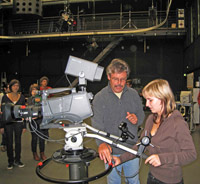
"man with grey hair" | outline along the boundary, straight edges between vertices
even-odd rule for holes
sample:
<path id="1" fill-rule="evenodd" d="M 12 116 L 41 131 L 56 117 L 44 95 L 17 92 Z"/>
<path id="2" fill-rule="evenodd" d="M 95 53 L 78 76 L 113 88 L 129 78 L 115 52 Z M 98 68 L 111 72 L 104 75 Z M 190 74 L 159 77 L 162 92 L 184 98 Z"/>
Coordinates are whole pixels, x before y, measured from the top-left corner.
<path id="1" fill-rule="evenodd" d="M 133 89 L 126 86 L 126 81 L 130 73 L 129 65 L 124 61 L 120 59 L 113 59 L 108 67 L 106 71 L 109 82 L 108 85 L 95 95 L 93 102 L 93 109 L 94 115 L 92 118 L 92 126 L 96 128 L 120 137 L 122 133 L 118 127 L 122 122 L 127 123 L 128 130 L 136 137 L 133 139 L 129 138 L 123 145 L 130 147 L 136 143 L 138 139 L 137 133 L 138 129 L 138 126 L 142 124 L 144 119 L 144 113 L 141 100 L 137 92 Z M 123 167 L 124 174 L 129 184 L 140 184 L 138 175 L 139 171 L 139 160 L 140 159 L 136 158 L 120 165 L 113 169 L 111 173 L 108 175 L 107 182 L 109 184 L 121 184 L 121 176 L 117 173 L 121 173 Z M 101 141 L 97 140 L 98 150 L 100 159 L 103 160 L 107 168 L 108 164 L 108 160 L 111 160 L 112 155 L 121 155 L 124 151 L 118 148 L 109 145 Z"/>

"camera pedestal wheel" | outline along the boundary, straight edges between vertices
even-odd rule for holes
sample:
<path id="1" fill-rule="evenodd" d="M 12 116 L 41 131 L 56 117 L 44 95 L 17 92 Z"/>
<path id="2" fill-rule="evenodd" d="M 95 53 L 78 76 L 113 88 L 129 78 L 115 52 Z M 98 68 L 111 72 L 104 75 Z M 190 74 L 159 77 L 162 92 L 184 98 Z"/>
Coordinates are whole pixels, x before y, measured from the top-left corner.
<path id="1" fill-rule="evenodd" d="M 39 163 L 36 169 L 36 172 L 38 176 L 44 180 L 55 183 L 61 183 L 65 184 L 72 183 L 82 183 L 86 184 L 90 181 L 92 181 L 100 178 L 108 174 L 112 171 L 112 165 L 108 165 L 110 166 L 104 171 L 94 176 L 88 176 L 88 171 L 89 167 L 94 159 L 99 159 L 98 155 L 95 150 L 87 148 L 82 149 L 84 150 L 70 151 L 65 151 L 64 149 L 58 150 L 54 153 L 52 157 L 44 161 Z M 45 167 L 52 161 L 53 161 L 57 163 L 60 163 L 66 166 L 64 169 L 66 169 L 68 173 L 69 178 L 65 179 L 61 179 L 53 178 L 44 174 L 43 170 L 45 170 Z"/>

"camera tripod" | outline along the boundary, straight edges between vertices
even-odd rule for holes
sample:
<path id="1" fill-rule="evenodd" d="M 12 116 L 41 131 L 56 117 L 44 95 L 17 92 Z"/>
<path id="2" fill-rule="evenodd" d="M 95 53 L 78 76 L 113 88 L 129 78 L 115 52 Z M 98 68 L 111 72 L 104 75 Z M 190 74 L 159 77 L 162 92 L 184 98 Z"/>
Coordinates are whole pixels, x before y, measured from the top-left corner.
<path id="1" fill-rule="evenodd" d="M 150 138 L 146 136 L 141 141 L 138 151 L 132 149 L 108 139 L 107 137 L 117 140 L 124 141 L 118 137 L 99 130 L 92 127 L 84 123 L 81 124 L 65 127 L 64 130 L 66 132 L 65 137 L 65 141 L 66 143 L 63 149 L 58 150 L 54 153 L 52 157 L 44 161 L 39 163 L 36 169 L 36 172 L 39 177 L 47 181 L 55 183 L 69 184 L 74 183 L 81 183 L 86 184 L 91 181 L 98 179 L 108 174 L 112 171 L 113 166 L 111 163 L 106 170 L 94 176 L 89 177 L 88 172 L 88 168 L 90 164 L 94 159 L 99 158 L 95 150 L 88 148 L 83 147 L 83 138 L 86 137 L 98 139 L 109 144 L 131 153 L 139 157 L 146 158 L 148 157 L 143 153 L 145 149 L 150 143 Z M 41 170 L 44 170 L 45 166 L 49 164 L 50 161 L 54 161 L 58 163 L 65 164 L 68 169 L 69 167 L 69 179 L 59 179 L 53 178 L 44 174 Z M 87 128 L 99 134 L 91 133 L 87 133 Z M 102 136 L 107 136 L 105 137 Z"/>

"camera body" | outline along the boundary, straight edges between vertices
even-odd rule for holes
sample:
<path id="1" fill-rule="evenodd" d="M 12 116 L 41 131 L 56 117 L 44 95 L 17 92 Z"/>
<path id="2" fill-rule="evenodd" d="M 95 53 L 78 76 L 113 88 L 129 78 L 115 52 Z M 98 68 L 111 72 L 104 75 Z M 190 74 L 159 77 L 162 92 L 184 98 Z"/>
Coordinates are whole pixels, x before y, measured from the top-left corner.
<path id="1" fill-rule="evenodd" d="M 3 120 L 5 122 L 9 122 L 16 121 L 23 118 L 25 119 L 30 118 L 42 118 L 42 122 L 40 125 L 40 129 L 57 128 L 62 128 L 60 121 L 65 120 L 69 121 L 73 123 L 81 123 L 85 119 L 93 115 L 92 108 L 91 110 L 90 100 L 92 100 L 93 96 L 92 94 L 85 91 L 78 91 L 77 93 L 75 88 L 69 90 L 69 88 L 57 88 L 53 89 L 45 90 L 38 92 L 42 95 L 42 100 L 40 105 L 32 105 L 28 106 L 22 105 L 15 105 L 10 103 L 2 104 Z M 70 91 L 70 94 L 65 95 L 57 97 L 55 96 L 48 98 L 49 95 L 66 91 Z"/>
<path id="2" fill-rule="evenodd" d="M 60 121 L 65 120 L 69 121 L 73 123 L 81 123 L 85 119 L 92 116 L 93 114 L 91 107 L 90 101 L 93 99 L 93 95 L 90 93 L 85 92 L 87 91 L 79 91 L 77 92 L 75 88 L 71 89 L 70 90 L 70 94 L 57 97 L 55 97 L 47 98 L 48 94 L 50 94 L 56 90 L 58 91 L 58 89 L 51 89 L 44 91 L 43 90 L 42 101 L 42 111 L 43 117 L 41 125 L 41 128 L 59 128 L 60 126 L 59 120 Z M 59 90 L 59 92 L 66 90 L 66 89 L 69 90 L 69 88 L 64 88 Z"/>

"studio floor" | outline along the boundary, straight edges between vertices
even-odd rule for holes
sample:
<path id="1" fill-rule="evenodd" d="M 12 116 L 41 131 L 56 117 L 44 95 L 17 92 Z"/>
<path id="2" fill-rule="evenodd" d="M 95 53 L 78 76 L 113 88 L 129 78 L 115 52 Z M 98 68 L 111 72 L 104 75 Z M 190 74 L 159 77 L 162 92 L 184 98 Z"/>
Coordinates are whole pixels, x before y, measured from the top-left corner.
<path id="1" fill-rule="evenodd" d="M 40 178 L 36 173 L 36 167 L 38 162 L 33 160 L 33 156 L 31 150 L 31 133 L 27 130 L 22 137 L 22 157 L 21 161 L 25 164 L 25 167 L 23 168 L 14 167 L 12 170 L 7 170 L 7 157 L 6 152 L 0 151 L 0 184 L 45 184 L 50 183 Z M 200 126 L 196 126 L 195 131 L 192 132 L 192 136 L 195 144 L 198 155 L 197 160 L 191 164 L 184 167 L 183 166 L 184 182 L 186 184 L 200 184 L 200 175 L 199 177 L 200 169 L 200 157 L 199 159 L 200 151 Z M 59 179 L 68 179 L 68 169 L 64 164 L 56 163 L 52 161 L 45 167 L 44 174 L 45 174 L 51 177 Z M 103 162 L 98 159 L 95 159 L 91 161 L 89 168 L 89 177 L 96 175 L 104 171 L 104 166 Z M 50 158 L 54 152 L 60 149 L 65 145 L 60 142 L 49 141 L 51 142 L 46 143 L 46 148 L 45 153 L 48 158 Z M 62 129 L 50 129 L 49 132 L 51 140 L 57 140 L 64 139 L 65 133 Z M 145 184 L 146 182 L 148 170 L 148 166 L 145 165 L 143 160 L 141 160 L 141 164 L 139 173 L 140 179 L 140 184 Z M 90 139 L 86 138 L 84 142 L 85 147 L 91 148 L 97 150 L 97 147 L 94 139 Z M 103 177 L 88 183 L 95 184 L 106 184 L 106 175 Z M 85 123 L 90 123 L 89 118 Z M 125 183 L 123 177 L 122 179 L 122 183 Z"/>

